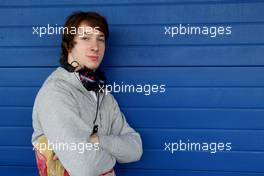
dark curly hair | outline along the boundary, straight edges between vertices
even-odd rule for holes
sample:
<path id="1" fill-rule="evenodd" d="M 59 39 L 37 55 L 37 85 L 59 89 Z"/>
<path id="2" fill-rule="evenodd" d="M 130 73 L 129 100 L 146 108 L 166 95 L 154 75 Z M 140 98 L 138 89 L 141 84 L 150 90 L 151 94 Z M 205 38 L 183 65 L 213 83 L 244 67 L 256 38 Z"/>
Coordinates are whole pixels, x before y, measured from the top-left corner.
<path id="1" fill-rule="evenodd" d="M 102 16 L 99 14 L 95 12 L 87 12 L 77 11 L 79 12 L 75 12 L 68 17 L 64 25 L 64 31 L 62 36 L 61 49 L 60 61 L 59 59 L 60 65 L 72 71 L 75 69 L 68 63 L 68 54 L 74 46 L 75 45 L 74 38 L 76 34 L 72 34 L 70 31 L 65 32 L 65 29 L 71 29 L 73 28 L 78 29 L 78 28 L 82 22 L 86 22 L 92 27 L 99 27 L 98 30 L 104 33 L 106 41 L 108 38 L 109 32 L 107 20 Z"/>

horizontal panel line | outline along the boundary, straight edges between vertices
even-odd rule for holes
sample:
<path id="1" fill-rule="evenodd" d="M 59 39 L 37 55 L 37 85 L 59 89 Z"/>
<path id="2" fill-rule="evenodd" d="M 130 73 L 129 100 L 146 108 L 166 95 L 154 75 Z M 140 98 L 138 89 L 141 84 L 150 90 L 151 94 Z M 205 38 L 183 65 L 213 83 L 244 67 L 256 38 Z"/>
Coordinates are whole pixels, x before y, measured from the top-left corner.
<path id="1" fill-rule="evenodd" d="M 20 86 L 0 86 L 0 90 L 2 88 L 40 88 L 40 86 L 22 86 L 18 85 Z"/>
<path id="2" fill-rule="evenodd" d="M 260 172 L 244 171 L 232 171 L 214 170 L 202 170 L 184 169 L 171 169 L 153 168 L 154 169 L 148 168 L 136 168 L 137 171 L 143 171 L 141 172 L 147 171 L 151 171 L 160 172 L 158 171 L 165 172 L 167 171 L 172 172 L 170 171 L 179 172 L 198 172 L 215 173 L 220 173 L 227 174 L 231 173 L 242 174 L 246 173 L 248 174 L 252 173 L 253 174 L 260 174 L 264 173 L 264 172 Z M 15 168 L 36 169 L 37 172 L 37 167 L 35 164 L 34 166 L 30 165 L 0 165 L 0 168 Z M 123 165 L 118 165 L 118 167 L 116 167 L 116 169 L 122 171 L 120 170 L 131 171 L 133 173 L 134 170 L 135 172 L 135 168 L 122 168 Z"/>
<path id="3" fill-rule="evenodd" d="M 177 107 L 144 107 L 122 107 L 121 105 L 123 111 L 124 110 L 178 110 L 182 111 L 191 110 L 196 110 L 198 111 L 211 110 L 209 111 L 214 110 L 218 111 L 220 110 L 224 111 L 226 110 L 243 111 L 263 111 L 264 113 L 264 108 L 193 108 L 195 107 L 191 108 L 185 107 L 187 108 Z M 34 107 L 30 106 L 0 106 L 0 110 L 3 109 L 17 109 L 15 108 L 22 109 L 31 109 Z"/>
<path id="4" fill-rule="evenodd" d="M 19 128 L 22 129 L 20 128 L 24 129 L 22 128 L 27 129 L 33 129 L 33 127 L 31 126 L 26 125 L 24 126 L 0 126 L 0 130 L 3 129 L 14 129 Z"/>
<path id="5" fill-rule="evenodd" d="M 38 169 L 37 168 L 36 164 L 32 165 L 26 165 L 22 163 L 21 164 L 21 165 L 16 164 L 12 164 L 11 166 L 11 164 L 7 165 L 0 165 L 0 167 L 8 167 L 6 166 L 11 167 L 36 167 L 36 169 Z M 37 170 L 35 170 L 37 171 L 39 170 Z M 37 173 L 38 173 L 39 172 L 37 172 Z"/>
<path id="6" fill-rule="evenodd" d="M 40 46 L 36 45 L 24 45 L 22 46 L 0 46 L 0 50 L 2 48 L 6 49 L 9 48 L 7 49 L 20 48 L 28 49 L 37 48 L 50 48 L 54 49 L 55 48 L 60 49 L 60 46 L 58 45 L 40 45 L 42 46 L 38 45 Z"/>
<path id="7" fill-rule="evenodd" d="M 185 25 L 189 24 L 196 25 L 247 25 L 251 24 L 256 25 L 263 25 L 264 23 L 264 21 L 245 21 L 243 22 L 204 22 L 198 22 L 200 23 L 194 22 L 188 22 L 190 23 L 183 22 L 165 23 L 152 23 L 140 24 L 136 23 L 132 24 L 130 23 L 114 24 L 110 24 L 109 23 L 110 29 L 112 25 L 114 27 L 119 26 L 131 26 L 135 27 L 140 26 L 147 26 L 145 27 L 154 26 L 158 26 L 163 27 L 167 25 L 172 25 L 181 24 Z M 47 26 L 47 22 L 43 24 L 25 25 L 0 25 L 0 29 L 9 28 L 29 28 L 36 27 Z M 56 24 L 50 23 L 48 23 L 49 25 L 53 27 L 58 26 L 56 27 L 61 27 L 65 24 L 61 24 L 55 23 Z"/>
<path id="8" fill-rule="evenodd" d="M 212 156 L 216 155 L 220 153 L 239 153 L 246 154 L 244 153 L 264 154 L 264 151 L 252 151 L 248 150 L 248 151 L 243 150 L 239 151 L 232 150 L 228 151 L 218 151 L 215 153 L 210 153 L 210 151 L 197 151 L 199 150 L 195 151 L 174 151 L 176 152 L 172 154 L 172 153 L 170 154 L 169 151 L 165 151 L 164 149 L 143 149 L 143 152 L 163 152 L 168 153 L 168 154 L 176 156 L 178 152 L 179 153 L 202 153 L 211 154 Z M 3 146 L 5 145 L 0 145 L 0 149 L 2 149 L 2 150 L 6 148 L 21 149 L 32 149 L 33 152 L 33 146 L 17 146 L 7 145 Z M 210 143 L 207 141 L 206 141 L 206 142 Z M 197 142 L 199 141 L 194 141 Z"/>
<path id="9" fill-rule="evenodd" d="M 110 68 L 119 69 L 136 69 L 155 68 L 159 68 L 163 69 L 168 68 L 177 68 L 175 69 L 182 68 L 263 68 L 264 70 L 264 65 L 225 65 L 180 65 L 176 64 L 178 65 L 165 65 L 159 66 L 153 65 L 141 65 L 143 66 L 138 65 L 122 66 L 123 65 L 117 66 L 101 66 L 102 69 L 112 69 Z M 61 65 L 47 66 L 8 66 L 1 66 L 0 64 L 0 69 L 35 69 L 39 68 L 46 69 L 55 69 Z"/>
<path id="10" fill-rule="evenodd" d="M 0 165 L 0 169 L 5 168 L 26 168 L 37 169 L 37 166 L 33 166 L 21 165 Z"/>
<path id="11" fill-rule="evenodd" d="M 162 109 L 166 110 L 175 109 L 185 109 L 202 110 L 264 110 L 264 106 L 262 107 L 228 107 L 224 106 L 208 107 L 198 107 L 188 106 L 190 107 L 184 106 L 160 106 L 162 107 L 156 106 L 141 106 L 143 107 L 135 106 L 122 106 L 121 104 L 120 108 L 123 109 Z M 24 106 L 20 105 L 0 105 L 0 108 L 12 108 L 10 107 L 19 108 L 32 108 L 32 105 L 28 105 Z"/>
<path id="12" fill-rule="evenodd" d="M 203 131 L 207 132 L 208 131 L 213 132 L 211 131 L 220 132 L 252 132 L 259 131 L 264 133 L 264 129 L 244 129 L 238 128 L 234 129 L 224 128 L 218 129 L 220 128 L 176 128 L 178 129 L 174 128 L 153 128 L 155 127 L 151 128 L 150 127 L 146 128 L 134 128 L 140 131 L 184 131 L 182 132 L 186 131 L 191 132 Z"/>
<path id="13" fill-rule="evenodd" d="M 6 145 L 8 146 L 0 145 L 0 149 L 6 148 L 19 149 L 32 149 L 30 150 L 34 151 L 33 148 L 33 144 L 32 147 L 30 146 L 10 146 Z"/>
<path id="14" fill-rule="evenodd" d="M 154 107 L 156 108 L 150 107 L 131 107 L 125 108 L 125 107 L 122 109 L 147 109 L 152 110 L 150 109 L 160 110 L 164 110 L 162 109 L 167 110 L 234 110 L 245 111 L 252 110 L 256 111 L 254 110 L 260 111 L 258 110 L 264 111 L 264 108 L 245 108 L 247 107 L 243 108 L 227 108 L 211 107 L 213 108 L 207 107 L 164 107 L 166 108 L 162 107 Z"/>
<path id="15" fill-rule="evenodd" d="M 133 166 L 133 169 L 119 167 L 121 166 L 123 165 L 119 165 L 118 169 L 121 170 L 139 170 L 137 171 L 141 170 L 144 171 L 144 170 L 148 171 L 146 170 L 153 171 L 168 171 L 189 172 L 208 172 L 215 173 L 215 172 L 219 173 L 223 173 L 227 174 L 232 173 L 237 173 L 235 174 L 242 173 L 240 174 L 247 173 L 260 174 L 264 173 L 264 172 L 260 172 L 244 171 L 233 171 L 217 170 L 201 170 L 185 169 L 169 169 L 165 168 L 167 169 L 157 168 L 153 169 L 147 168 L 134 168 Z"/>
<path id="16" fill-rule="evenodd" d="M 206 44 L 200 43 L 198 44 L 153 44 L 131 45 L 116 45 L 118 44 L 110 45 L 108 46 L 114 46 L 116 47 L 123 46 L 125 47 L 126 46 L 132 47 L 135 46 L 139 47 L 137 46 L 144 46 L 142 47 L 149 46 L 158 46 L 156 47 L 161 46 L 161 47 L 164 46 L 174 46 L 181 47 L 194 46 L 192 47 L 197 46 L 195 47 L 200 46 L 198 47 L 205 46 L 253 46 L 251 45 L 256 46 L 261 46 L 259 45 L 263 46 L 264 44 L 264 43 L 233 43 L 217 44 L 214 43 L 210 44 Z M 172 39 L 173 41 L 173 38 Z"/>
<path id="17" fill-rule="evenodd" d="M 261 3 L 264 1 L 258 0 L 253 0 L 249 1 L 241 0 L 228 0 L 211 1 L 205 0 L 207 1 L 199 1 L 201 2 L 194 1 L 183 2 L 185 1 L 178 2 L 164 2 L 140 3 L 130 2 L 132 3 L 119 3 L 121 4 L 114 3 L 116 4 L 111 3 L 107 3 L 101 4 L 103 3 L 96 4 L 92 3 L 70 4 L 53 4 L 47 5 L 49 4 L 41 5 L 1 5 L 0 8 L 56 8 L 75 7 L 82 7 L 86 6 L 93 7 L 106 7 L 125 6 L 123 7 L 132 6 L 147 6 L 166 5 L 195 5 L 214 4 L 222 4 L 220 5 L 229 4 L 248 4 L 257 3 Z"/>
<path id="18" fill-rule="evenodd" d="M 32 151 L 34 151 L 33 148 L 33 144 L 32 146 L 30 145 L 0 145 L 0 149 L 3 148 L 1 149 L 5 148 L 20 149 L 20 148 L 23 149 L 32 149 Z"/>
<path id="19" fill-rule="evenodd" d="M 163 27 L 167 25 L 172 26 L 170 25 L 175 25 L 180 24 L 185 25 L 189 24 L 194 25 L 247 25 L 251 24 L 256 25 L 263 25 L 264 23 L 264 21 L 245 21 L 241 22 L 233 21 L 234 22 L 226 21 L 227 22 L 222 21 L 220 22 L 182 22 L 164 23 L 155 23 L 137 24 L 138 23 L 133 24 L 129 23 L 125 24 L 124 23 L 120 24 L 111 24 L 109 25 L 114 27 L 117 26 L 147 26 L 145 27 L 154 26 L 159 26 Z M 31 27 L 34 25 L 21 25 L 22 27 L 26 26 Z M 0 24 L 0 28 L 4 28 L 8 26 L 4 25 L 6 26 L 1 26 Z M 13 25 L 10 25 L 10 27 L 13 27 Z M 20 27 L 20 25 L 16 26 L 19 27 Z M 46 25 L 48 24 L 43 24 Z"/>
<path id="20" fill-rule="evenodd" d="M 205 151 L 199 150 L 201 151 L 196 150 L 198 151 L 174 151 L 176 152 L 172 154 L 172 153 L 169 155 L 176 155 L 177 157 L 177 153 L 207 153 L 212 155 L 212 156 L 216 155 L 220 153 L 255 153 L 264 154 L 264 150 L 238 150 L 222 151 L 218 151 L 215 153 L 210 153 L 210 151 Z M 144 149 L 143 153 L 144 151 L 151 152 L 168 152 L 170 151 L 166 151 L 163 149 Z M 200 141 L 200 143 L 204 142 L 209 143 L 215 143 L 215 141 L 212 142 L 208 141 Z M 191 141 L 188 143 L 199 143 L 199 141 Z M 164 145 L 163 147 L 165 147 Z"/>
<path id="21" fill-rule="evenodd" d="M 34 107 L 30 106 L 0 106 L 0 110 L 3 109 L 31 109 Z"/>
<path id="22" fill-rule="evenodd" d="M 21 68 L 30 69 L 45 68 L 46 69 L 54 69 L 58 67 L 59 67 L 59 65 L 56 65 L 52 66 L 0 66 L 0 69 L 23 69 Z"/>
<path id="23" fill-rule="evenodd" d="M 166 65 L 158 66 L 154 65 L 146 66 L 147 65 L 140 66 L 136 65 L 138 66 L 133 65 L 129 66 L 102 66 L 101 68 L 133 68 L 197 68 L 195 67 L 202 68 L 217 68 L 219 67 L 224 68 L 222 67 L 231 68 L 260 68 L 264 68 L 264 65 L 259 64 L 253 65 L 221 65 L 182 65 L 178 64 L 176 65 Z M 7 67 L 1 67 L 0 65 L 0 68 L 5 68 Z M 8 68 L 12 68 L 12 67 L 8 67 Z M 33 66 L 32 66 L 33 68 L 35 67 Z M 17 68 L 15 67 L 13 67 L 13 68 Z"/>
<path id="24" fill-rule="evenodd" d="M 259 108 L 257 109 L 264 109 L 264 106 L 262 107 L 263 106 L 259 107 L 249 107 L 251 106 L 243 107 L 233 106 L 229 107 L 223 106 L 218 106 L 218 109 L 227 109 L 225 110 L 232 109 L 240 109 L 238 108 L 244 109 L 242 108 L 247 109 L 251 109 L 255 108 L 255 109 Z M 184 108 L 188 108 L 185 106 L 186 107 L 180 106 L 162 106 L 164 107 L 160 106 L 146 106 L 144 107 L 153 108 L 165 108 L 163 109 L 169 108 L 173 108 L 177 107 Z M 195 106 L 197 107 L 191 106 L 187 107 L 190 108 L 198 108 L 196 109 L 203 108 L 210 108 L 210 106 L 204 107 Z M 121 106 L 121 108 L 129 108 L 133 106 L 131 106 Z M 133 107 L 137 107 L 139 106 L 135 106 Z M 216 107 L 211 107 L 214 108 Z"/>
<path id="25" fill-rule="evenodd" d="M 198 172 L 215 173 L 232 174 L 232 173 L 239 174 L 246 174 L 244 173 L 251 174 L 260 174 L 264 173 L 264 172 L 260 172 L 244 171 L 233 171 L 215 170 L 203 170 L 185 169 L 174 169 L 152 168 L 154 169 L 148 168 L 123 168 L 121 167 L 125 165 L 119 165 L 116 168 L 117 171 L 122 170 L 127 171 L 131 171 L 132 174 L 135 170 L 144 172 L 145 171 L 152 171 L 159 172 L 159 171 L 167 173 L 166 172 L 166 171 L 171 172 L 171 171 L 176 172 Z M 19 168 L 32 169 L 36 169 L 37 172 L 37 166 L 35 165 L 0 165 L 0 168 Z"/>
<path id="26" fill-rule="evenodd" d="M 37 48 L 35 49 L 41 48 L 60 49 L 60 46 L 58 45 L 28 45 L 24 46 L 25 45 L 21 46 L 0 46 L 0 49 L 16 49 L 14 48 L 28 49 Z M 123 48 L 121 47 L 130 48 L 141 48 L 143 46 L 145 49 L 145 47 L 150 48 L 158 48 L 158 49 L 162 48 L 166 48 L 166 49 L 170 48 L 174 48 L 175 46 L 170 44 L 170 45 L 124 45 L 108 46 L 109 49 L 114 48 Z M 203 48 L 208 47 L 227 47 L 224 45 L 214 46 L 210 45 L 206 46 L 207 45 L 197 45 L 189 46 L 191 45 L 182 46 L 183 47 L 187 47 L 188 48 L 192 47 L 194 48 L 199 47 Z M 262 47 L 264 46 L 264 42 L 263 44 L 259 44 L 259 43 L 255 45 L 253 44 L 247 45 L 243 45 L 237 44 L 239 45 L 234 45 L 231 47 L 238 47 L 242 46 L 251 47 L 254 49 L 256 49 L 253 47 L 258 46 Z M 181 47 L 181 46 L 177 46 L 177 47 Z"/>
<path id="27" fill-rule="evenodd" d="M 15 105 L 13 106 L 11 105 L 12 106 L 8 105 L 4 106 L 6 105 L 0 105 L 0 108 L 12 108 L 10 107 L 19 108 L 32 108 L 32 104 L 31 106 L 27 105 L 23 106 L 21 105 L 17 106 Z"/>
<path id="28" fill-rule="evenodd" d="M 226 46 L 264 46 L 264 43 L 234 43 L 216 44 L 215 43 L 209 44 L 204 44 L 200 43 L 198 44 L 146 44 L 138 45 L 140 44 L 135 45 L 131 44 L 126 44 L 120 45 L 116 44 L 108 45 L 108 47 L 174 47 L 172 46 L 179 47 L 205 47 L 212 46 L 216 47 L 217 46 L 221 47 Z M 45 47 L 52 48 L 56 47 L 59 48 L 59 45 L 41 45 L 37 46 L 27 45 L 1 45 L 0 48 L 20 48 L 33 47 L 38 48 Z"/>
<path id="29" fill-rule="evenodd" d="M 235 86 L 167 86 L 166 84 L 166 88 L 233 88 L 231 89 L 235 88 L 233 89 L 239 88 L 237 89 L 242 88 L 264 88 L 264 86 L 253 86 L 255 85 L 249 86 L 243 86 L 239 85 Z"/>
<path id="30" fill-rule="evenodd" d="M 235 86 L 169 86 L 165 84 L 166 86 L 166 88 L 171 88 L 175 89 L 180 88 L 186 88 L 190 89 L 197 88 L 197 89 L 210 88 L 215 89 L 213 88 L 219 89 L 223 88 L 224 89 L 229 89 L 227 88 L 233 89 L 254 88 L 252 89 L 257 88 L 264 88 L 264 86 L 253 86 L 255 85 L 249 86 L 243 86 L 239 85 Z M 22 88 L 40 88 L 40 86 L 30 86 L 24 85 L 26 86 L 21 85 L 17 85 L 11 86 L 7 85 L 7 86 L 2 85 L 1 87 L 0 85 L 0 88 L 19 88 L 17 89 Z M 128 83 L 131 85 L 139 85 L 139 83 Z M 147 85 L 151 85 L 153 84 L 149 84 Z M 128 91 L 127 93 L 129 93 Z"/>
<path id="31" fill-rule="evenodd" d="M 1 125 L 1 122 L 0 125 L 0 129 L 6 129 L 4 128 L 8 129 L 7 128 L 13 129 L 11 128 L 18 128 L 22 129 L 20 128 L 29 129 L 33 129 L 32 124 L 31 126 L 27 125 L 21 125 L 17 126 L 16 124 L 16 126 L 12 125 Z M 29 124 L 33 123 L 31 122 L 29 123 L 27 124 Z M 31 117 L 30 119 L 32 119 Z"/>
<path id="32" fill-rule="evenodd" d="M 175 132 L 179 131 L 179 132 L 183 131 L 192 132 L 202 131 L 207 132 L 213 132 L 211 131 L 218 132 L 257 132 L 264 132 L 264 129 L 251 129 L 245 128 L 247 129 L 239 128 L 204 128 L 169 128 L 151 127 L 147 127 L 143 128 L 133 128 L 140 131 L 161 131 L 166 132 L 171 131 Z M 0 130 L 3 129 L 18 129 L 16 128 L 25 129 L 33 129 L 33 127 L 31 126 L 26 125 L 24 126 L 0 126 Z"/>
<path id="33" fill-rule="evenodd" d="M 199 111 L 204 110 L 229 110 L 246 111 L 250 110 L 255 111 L 264 111 L 264 108 L 191 108 L 185 107 L 187 108 L 177 107 L 171 107 L 173 108 L 167 107 L 169 108 L 158 107 L 152 108 L 154 107 L 131 107 L 125 108 L 125 107 L 121 109 L 134 110 L 139 109 L 139 110 L 143 109 L 148 110 L 195 110 Z"/>
<path id="34" fill-rule="evenodd" d="M 227 109 L 225 110 L 232 109 L 264 109 L 264 105 L 263 107 L 261 106 L 255 107 L 257 106 L 244 106 L 246 107 L 232 106 L 228 107 L 224 106 L 214 106 L 216 107 L 205 106 L 207 107 L 203 106 L 204 107 L 198 106 L 145 106 L 143 107 L 150 108 L 161 108 L 165 109 L 178 108 L 187 108 L 194 109 L 192 108 L 198 109 L 202 108 L 202 109 L 206 108 L 207 109 L 211 108 L 216 109 L 214 108 L 221 109 Z M 131 106 L 121 106 L 121 108 L 134 108 Z M 140 106 L 133 106 L 137 108 Z"/>
<path id="35" fill-rule="evenodd" d="M 149 130 L 158 131 L 156 130 L 163 131 L 189 131 L 187 132 L 194 131 L 219 131 L 228 132 L 228 131 L 232 132 L 236 131 L 241 132 L 252 132 L 259 131 L 264 132 L 264 129 L 262 128 L 244 128 L 232 128 L 234 127 L 226 128 L 177 128 L 169 130 L 164 130 L 165 128 L 154 127 L 150 127 L 142 128 L 143 127 L 138 128 L 135 126 L 134 125 L 134 129 L 139 130 L 145 131 Z M 8 125 L 2 126 L 0 124 L 0 129 L 9 128 L 18 128 L 33 129 L 33 127 L 31 126 L 26 125 L 22 126 L 23 125 L 19 126 Z M 167 127 L 166 129 L 168 129 Z"/>

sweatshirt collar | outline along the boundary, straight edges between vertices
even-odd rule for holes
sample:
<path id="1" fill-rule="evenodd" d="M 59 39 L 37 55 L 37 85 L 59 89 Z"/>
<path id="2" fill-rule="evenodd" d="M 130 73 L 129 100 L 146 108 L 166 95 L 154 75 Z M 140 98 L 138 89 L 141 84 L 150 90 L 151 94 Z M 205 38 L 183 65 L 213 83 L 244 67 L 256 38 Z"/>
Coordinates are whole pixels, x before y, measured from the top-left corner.
<path id="1" fill-rule="evenodd" d="M 66 70 L 66 69 L 62 67 L 58 67 L 55 72 L 56 77 L 59 77 L 57 78 L 62 79 L 70 84 L 75 87 L 88 97 L 89 99 L 95 103 L 96 103 L 96 101 L 93 96 L 90 90 L 89 92 L 82 84 L 78 73 L 76 72 L 70 72 Z M 101 94 L 100 99 L 100 105 L 105 93 L 99 93 Z"/>

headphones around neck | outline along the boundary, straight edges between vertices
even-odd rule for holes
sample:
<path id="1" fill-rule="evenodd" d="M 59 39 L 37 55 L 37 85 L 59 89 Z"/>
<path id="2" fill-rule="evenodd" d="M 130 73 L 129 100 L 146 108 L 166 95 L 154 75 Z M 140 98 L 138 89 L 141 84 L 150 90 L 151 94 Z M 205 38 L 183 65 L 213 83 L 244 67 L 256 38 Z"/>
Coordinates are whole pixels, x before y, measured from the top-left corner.
<path id="1" fill-rule="evenodd" d="M 95 70 L 90 69 L 85 66 L 84 67 L 77 71 L 79 74 L 80 79 L 84 87 L 89 91 L 93 91 L 98 92 L 103 87 L 105 87 L 106 83 L 106 78 L 104 72 L 99 69 Z M 64 68 L 68 71 L 70 72 L 74 72 L 79 65 L 80 64 L 76 61 L 72 61 L 70 65 L 68 62 L 66 62 L 61 66 Z M 73 66 L 73 63 L 77 63 L 77 66 Z"/>

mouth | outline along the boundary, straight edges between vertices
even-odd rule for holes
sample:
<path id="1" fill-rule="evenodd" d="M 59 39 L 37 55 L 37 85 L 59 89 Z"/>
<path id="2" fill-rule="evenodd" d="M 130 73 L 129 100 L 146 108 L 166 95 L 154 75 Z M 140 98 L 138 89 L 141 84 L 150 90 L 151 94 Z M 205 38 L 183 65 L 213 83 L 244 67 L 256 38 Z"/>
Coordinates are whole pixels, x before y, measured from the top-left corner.
<path id="1" fill-rule="evenodd" d="M 98 61 L 99 57 L 100 56 L 86 56 L 92 61 Z"/>

